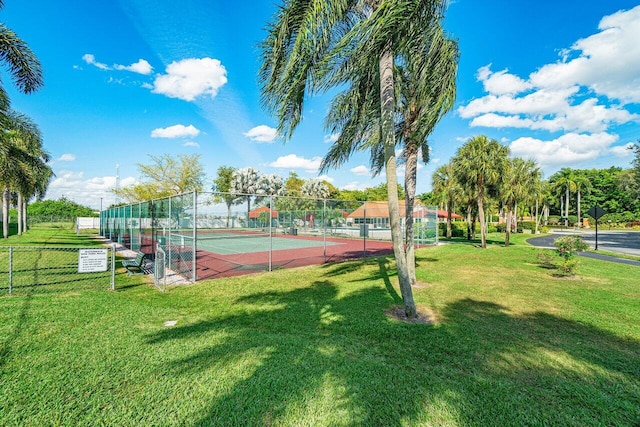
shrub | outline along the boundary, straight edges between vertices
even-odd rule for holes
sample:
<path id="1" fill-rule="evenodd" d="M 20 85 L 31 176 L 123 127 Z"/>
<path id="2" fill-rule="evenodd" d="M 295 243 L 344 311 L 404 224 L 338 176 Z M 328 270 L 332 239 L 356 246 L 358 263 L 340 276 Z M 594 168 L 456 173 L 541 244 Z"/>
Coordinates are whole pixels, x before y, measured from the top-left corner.
<path id="1" fill-rule="evenodd" d="M 452 222 L 451 226 L 452 228 L 452 237 L 464 237 L 466 234 L 466 222 Z M 440 223 L 439 226 L 440 235 L 444 237 L 446 236 L 446 231 L 447 227 L 446 223 Z"/>
<path id="2" fill-rule="evenodd" d="M 577 252 L 585 251 L 589 247 L 587 243 L 584 242 L 580 236 L 565 236 L 555 240 L 554 245 L 556 249 L 557 254 L 563 258 L 564 258 L 565 262 L 570 260 Z"/>
<path id="3" fill-rule="evenodd" d="M 576 275 L 575 274 L 577 269 L 578 261 L 575 259 L 568 259 L 558 265 L 558 270 L 561 275 L 570 276 Z"/>

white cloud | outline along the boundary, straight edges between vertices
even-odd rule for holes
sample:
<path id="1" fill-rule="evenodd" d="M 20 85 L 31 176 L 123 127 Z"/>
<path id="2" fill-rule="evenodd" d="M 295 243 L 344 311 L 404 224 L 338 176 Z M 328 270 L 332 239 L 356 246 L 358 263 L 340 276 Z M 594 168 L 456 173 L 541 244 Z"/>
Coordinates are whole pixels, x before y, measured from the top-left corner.
<path id="1" fill-rule="evenodd" d="M 57 159 L 58 161 L 69 162 L 75 161 L 76 159 L 75 155 L 68 153 L 64 153 L 66 154 L 63 154 Z"/>
<path id="2" fill-rule="evenodd" d="M 363 184 L 357 181 L 353 181 L 341 187 L 341 190 L 347 190 L 351 191 L 352 190 L 362 190 L 366 188 L 368 186 L 365 184 Z"/>
<path id="3" fill-rule="evenodd" d="M 158 128 L 154 129 L 151 133 L 151 138 L 174 138 L 191 137 L 195 137 L 200 134 L 200 130 L 196 128 L 192 125 L 185 126 L 181 124 L 177 124 L 166 128 Z"/>
<path id="4" fill-rule="evenodd" d="M 115 197 L 111 191 L 115 187 L 116 177 L 110 176 L 86 178 L 84 172 L 77 172 L 62 170 L 56 172 L 56 177 L 49 186 L 46 196 L 47 199 L 58 199 L 63 196 L 78 203 L 97 209 L 100 207 L 101 201 L 104 208 L 115 202 Z M 138 181 L 133 177 L 125 177 L 119 179 L 119 187 L 125 187 L 135 184 Z"/>
<path id="5" fill-rule="evenodd" d="M 336 142 L 340 135 L 339 133 L 334 133 L 336 134 L 325 135 L 323 141 L 325 143 L 332 143 Z"/>
<path id="6" fill-rule="evenodd" d="M 187 101 L 193 101 L 198 97 L 208 95 L 213 99 L 217 94 L 219 89 L 227 83 L 226 70 L 219 60 L 211 58 L 192 58 L 174 62 L 168 65 L 166 69 L 166 74 L 160 75 L 155 79 L 152 92 Z"/>
<path id="7" fill-rule="evenodd" d="M 321 157 L 315 157 L 311 159 L 307 159 L 303 157 L 300 157 L 294 154 L 279 157 L 276 161 L 269 164 L 269 166 L 276 168 L 291 169 L 301 169 L 307 172 L 312 173 L 316 173 L 319 169 L 321 162 Z"/>
<path id="8" fill-rule="evenodd" d="M 618 12 L 603 18 L 598 25 L 600 32 L 577 41 L 571 48 L 562 51 L 562 61 L 544 66 L 530 76 L 531 83 L 539 87 L 564 87 L 575 84 L 588 87 L 597 94 L 626 102 L 640 102 L 640 43 L 640 5 L 630 10 Z M 571 61 L 566 59 L 571 55 L 575 56 Z"/>
<path id="9" fill-rule="evenodd" d="M 144 75 L 148 75 L 152 73 L 153 67 L 147 61 L 143 59 L 139 59 L 138 62 L 132 64 L 128 66 L 117 64 L 114 65 L 114 69 L 118 70 L 122 70 L 129 71 Z"/>
<path id="10" fill-rule="evenodd" d="M 609 152 L 617 157 L 630 157 L 634 154 L 632 150 L 631 149 L 636 145 L 633 143 L 627 143 L 627 144 L 620 146 L 615 146 L 610 148 Z"/>
<path id="11" fill-rule="evenodd" d="M 335 182 L 335 179 L 325 174 L 321 175 L 316 178 L 321 181 L 325 181 L 331 183 Z"/>
<path id="12" fill-rule="evenodd" d="M 516 94 L 528 90 L 533 86 L 530 83 L 523 80 L 517 76 L 508 73 L 507 69 L 497 72 L 492 72 L 490 69 L 491 63 L 489 65 L 482 67 L 478 70 L 478 80 L 482 82 L 486 92 L 497 95 L 510 94 Z"/>
<path id="13" fill-rule="evenodd" d="M 565 134 L 555 139 L 547 141 L 529 137 L 518 138 L 510 144 L 510 149 L 513 156 L 536 160 L 542 167 L 573 164 L 579 163 L 583 161 L 592 160 L 602 155 L 610 153 L 610 145 L 617 141 L 618 136 L 602 132 L 595 134 L 583 134 L 571 133 Z"/>
<path id="14" fill-rule="evenodd" d="M 279 136 L 277 130 L 268 126 L 264 125 L 259 125 L 242 134 L 246 137 L 255 142 L 264 142 L 271 143 L 275 141 Z"/>
<path id="15" fill-rule="evenodd" d="M 198 148 L 201 146 L 196 142 L 192 141 L 188 141 L 184 143 L 183 146 L 188 147 L 193 147 Z"/>
<path id="16" fill-rule="evenodd" d="M 92 54 L 86 54 L 82 56 L 82 58 L 86 63 L 94 66 L 100 69 L 104 70 L 108 70 L 110 69 L 106 64 L 98 62 L 95 60 L 95 56 Z"/>
<path id="17" fill-rule="evenodd" d="M 350 169 L 350 173 L 351 172 L 356 175 L 363 176 L 368 176 L 371 174 L 369 168 L 363 165 L 360 165 Z"/>
<path id="18" fill-rule="evenodd" d="M 535 131 L 562 132 L 577 134 L 591 133 L 594 137 L 605 132 L 609 134 L 612 127 L 640 120 L 640 116 L 625 108 L 626 103 L 640 103 L 640 43 L 640 5 L 630 10 L 618 12 L 602 19 L 597 33 L 577 41 L 569 48 L 560 50 L 559 62 L 543 65 L 524 79 L 505 70 L 494 72 L 489 64 L 478 69 L 478 79 L 483 85 L 486 95 L 472 100 L 456 110 L 461 118 L 471 119 L 470 126 L 477 127 L 530 129 Z"/>

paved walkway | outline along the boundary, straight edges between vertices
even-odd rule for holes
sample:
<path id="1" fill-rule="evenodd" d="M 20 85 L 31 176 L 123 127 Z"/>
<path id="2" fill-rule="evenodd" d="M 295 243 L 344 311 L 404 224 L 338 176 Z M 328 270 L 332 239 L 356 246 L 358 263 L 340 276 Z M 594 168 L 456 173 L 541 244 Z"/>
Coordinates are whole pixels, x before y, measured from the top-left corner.
<path id="1" fill-rule="evenodd" d="M 636 256 L 640 256 L 640 232 L 612 231 L 598 231 L 598 248 L 603 250 Z M 553 231 L 551 235 L 530 238 L 526 241 L 535 247 L 555 249 L 554 242 L 557 238 L 568 235 L 580 235 L 589 244 L 591 248 L 595 248 L 595 231 L 590 230 L 588 231 Z M 632 260 L 610 256 L 592 252 L 584 252 L 577 254 L 581 256 L 636 266 L 640 267 L 640 261 Z"/>

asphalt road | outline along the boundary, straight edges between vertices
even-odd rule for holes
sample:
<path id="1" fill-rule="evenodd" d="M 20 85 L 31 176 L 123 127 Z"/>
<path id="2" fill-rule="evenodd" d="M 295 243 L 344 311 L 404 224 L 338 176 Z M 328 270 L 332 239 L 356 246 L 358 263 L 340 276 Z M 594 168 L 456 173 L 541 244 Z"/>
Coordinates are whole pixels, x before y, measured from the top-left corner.
<path id="1" fill-rule="evenodd" d="M 604 231 L 598 230 L 598 249 L 606 251 L 636 256 L 640 256 L 640 232 L 614 231 L 605 230 Z M 546 236 L 532 238 L 527 240 L 528 243 L 537 247 L 554 248 L 553 243 L 556 238 L 568 235 L 580 235 L 584 241 L 588 243 L 591 249 L 595 249 L 596 236 L 594 230 L 582 231 L 558 231 Z M 640 266 L 640 261 L 625 260 L 620 258 L 610 257 L 596 253 L 582 253 L 579 255 L 627 264 Z"/>

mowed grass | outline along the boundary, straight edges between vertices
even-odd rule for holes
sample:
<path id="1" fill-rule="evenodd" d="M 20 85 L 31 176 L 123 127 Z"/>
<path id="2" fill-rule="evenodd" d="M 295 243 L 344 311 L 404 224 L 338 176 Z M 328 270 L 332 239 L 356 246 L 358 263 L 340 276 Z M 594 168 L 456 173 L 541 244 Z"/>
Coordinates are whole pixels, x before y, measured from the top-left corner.
<path id="1" fill-rule="evenodd" d="M 422 285 L 413 291 L 417 304 L 435 320 L 432 325 L 403 323 L 384 314 L 401 302 L 391 256 L 203 282 L 159 292 L 140 278 L 118 274 L 117 291 L 91 290 L 52 292 L 0 297 L 0 425 L 344 425 L 405 426 L 426 425 L 600 425 L 631 426 L 640 424 L 640 268 L 581 258 L 576 279 L 559 278 L 538 263 L 535 249 L 527 246 L 521 236 L 514 236 L 516 246 L 499 247 L 501 236 L 495 235 L 487 251 L 468 244 L 449 244 L 418 250 L 418 277 Z M 164 326 L 166 321 L 176 321 L 175 326 Z"/>

